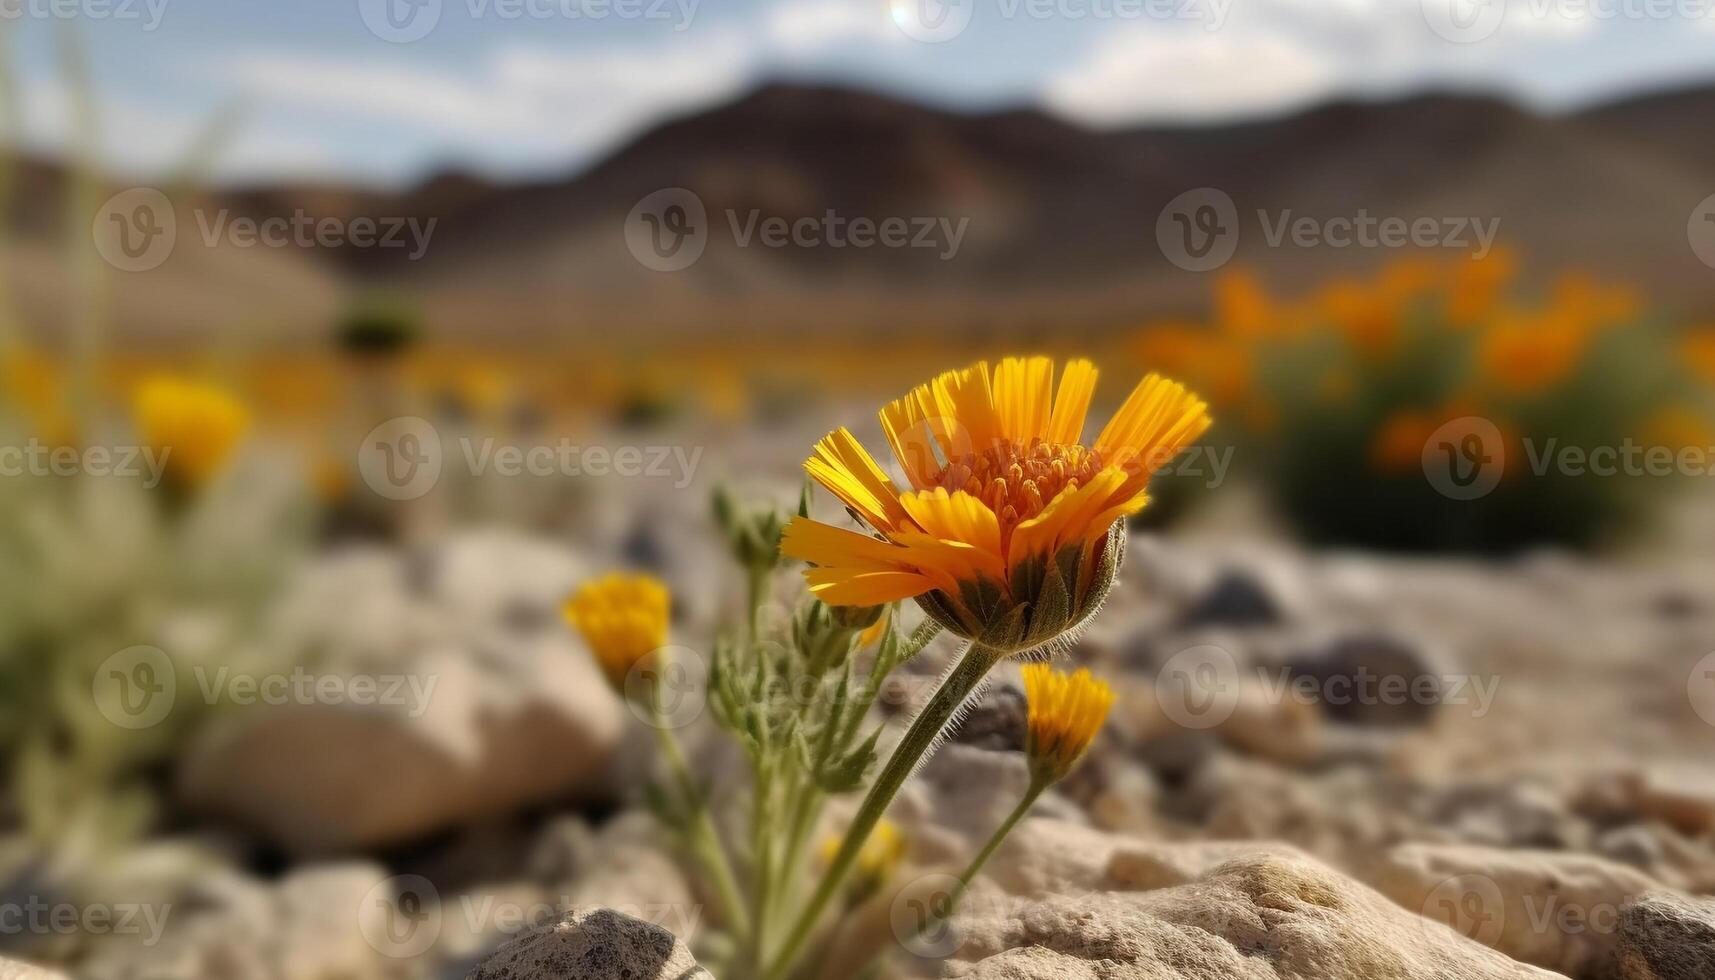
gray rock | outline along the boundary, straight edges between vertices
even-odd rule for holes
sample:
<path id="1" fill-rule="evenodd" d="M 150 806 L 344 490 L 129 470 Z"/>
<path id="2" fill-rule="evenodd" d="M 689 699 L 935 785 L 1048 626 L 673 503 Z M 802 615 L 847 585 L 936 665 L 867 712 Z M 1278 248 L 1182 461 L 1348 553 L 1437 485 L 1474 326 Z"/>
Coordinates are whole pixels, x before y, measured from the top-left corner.
<path id="1" fill-rule="evenodd" d="M 1393 728 L 1414 727 L 1429 723 L 1443 698 L 1443 673 L 1432 659 L 1416 645 L 1386 634 L 1365 634 L 1343 637 L 1327 647 L 1298 656 L 1290 666 L 1294 676 L 1312 679 L 1324 713 L 1332 720 L 1346 724 Z"/>
<path id="2" fill-rule="evenodd" d="M 1649 826 L 1640 823 L 1612 829 L 1598 836 L 1593 843 L 1596 852 L 1608 858 L 1649 872 L 1659 867 L 1665 855 L 1665 847 Z"/>
<path id="3" fill-rule="evenodd" d="M 699 980 L 712 980 L 712 976 L 698 965 L 686 947 L 665 929 L 605 908 L 587 908 L 570 911 L 558 920 L 513 939 L 467 975 L 467 980 Z"/>
<path id="4" fill-rule="evenodd" d="M 1183 628 L 1206 626 L 1253 627 L 1277 625 L 1282 621 L 1281 606 L 1260 579 L 1246 572 L 1231 569 L 1222 573 L 1208 590 L 1196 599 L 1181 615 L 1179 625 Z"/>
<path id="5" fill-rule="evenodd" d="M 991 685 L 982 699 L 966 716 L 957 728 L 952 740 L 957 743 L 995 751 L 1023 751 L 1026 743 L 1028 702 L 1022 690 L 1010 683 Z"/>
<path id="6" fill-rule="evenodd" d="M 1426 818 L 1433 825 L 1447 829 L 1466 842 L 1488 846 L 1530 848 L 1552 850 L 1582 848 L 1587 835 L 1582 822 L 1576 819 L 1560 796 L 1542 786 L 1514 781 L 1502 783 L 1483 782 L 1462 783 L 1441 791 L 1428 800 Z"/>
<path id="7" fill-rule="evenodd" d="M 1622 980 L 1707 980 L 1715 975 L 1715 900 L 1694 898 L 1667 892 L 1645 895 L 1627 905 L 1620 911 L 1618 959 Z"/>

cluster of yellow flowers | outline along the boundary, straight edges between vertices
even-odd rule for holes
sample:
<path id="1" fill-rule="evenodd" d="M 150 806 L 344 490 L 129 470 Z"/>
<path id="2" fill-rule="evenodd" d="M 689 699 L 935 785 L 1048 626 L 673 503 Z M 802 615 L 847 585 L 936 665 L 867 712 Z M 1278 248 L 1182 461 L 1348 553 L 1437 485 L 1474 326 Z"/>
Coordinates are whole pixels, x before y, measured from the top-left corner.
<path id="1" fill-rule="evenodd" d="M 1049 358 L 1033 356 L 946 372 L 882 409 L 882 425 L 910 488 L 902 490 L 844 427 L 824 438 L 804 466 L 809 476 L 834 494 L 865 529 L 840 528 L 811 518 L 808 494 L 788 524 L 770 513 L 747 519 L 722 495 L 716 509 L 750 581 L 752 613 L 745 655 L 718 645 L 710 684 L 717 717 L 747 749 L 755 775 L 747 885 L 743 886 L 670 730 L 657 728 L 680 792 L 681 828 L 722 901 L 725 922 L 736 938 L 733 974 L 777 980 L 792 969 L 832 898 L 843 891 L 854 902 L 881 886 L 905 858 L 909 841 L 884 815 L 897 792 L 989 672 L 1008 657 L 1061 643 L 1095 613 L 1118 571 L 1125 543 L 1124 519 L 1147 505 L 1150 477 L 1211 425 L 1204 402 L 1177 384 L 1152 374 L 1137 385 L 1093 442 L 1082 439 L 1097 373 L 1088 361 L 1073 361 L 1058 373 Z M 959 876 L 957 893 L 937 915 L 950 915 L 964 889 L 1043 792 L 1070 773 L 1093 743 L 1115 700 L 1111 688 L 1084 669 L 1069 674 L 1035 662 L 1022 668 L 1028 701 L 1026 752 L 1032 783 L 1018 805 Z M 628 697 L 653 697 L 628 684 L 668 641 L 667 587 L 648 577 L 614 574 L 581 587 L 564 608 L 616 689 Z M 879 726 L 866 741 L 855 734 L 886 672 L 913 656 L 942 629 L 968 640 L 966 651 L 872 777 Z M 803 560 L 808 593 L 789 638 L 797 658 L 781 659 L 754 615 L 766 591 L 757 584 L 784 558 Z M 825 795 L 863 788 L 868 790 L 844 831 L 823 845 L 821 875 L 807 901 L 792 902 L 798 843 Z M 904 645 L 893 631 L 903 599 L 914 599 L 926 620 Z M 781 710 L 767 702 L 768 691 L 806 687 L 815 696 Z M 870 667 L 854 669 L 855 656 L 872 650 Z"/>
<path id="2" fill-rule="evenodd" d="M 1237 270 L 1217 279 L 1209 323 L 1156 323 L 1139 331 L 1132 352 L 1145 362 L 1185 376 L 1242 425 L 1233 435 L 1243 444 L 1243 459 L 1297 527 L 1353 543 L 1434 547 L 1446 537 L 1440 524 L 1423 516 L 1437 501 L 1409 492 L 1424 489 L 1425 448 L 1439 429 L 1458 418 L 1479 417 L 1500 436 L 1488 449 L 1503 480 L 1521 481 L 1532 445 L 1616 446 L 1629 440 L 1673 450 L 1714 447 L 1715 327 L 1677 333 L 1648 317 L 1636 291 L 1568 271 L 1538 290 L 1521 280 L 1515 256 L 1500 248 L 1480 260 L 1405 258 L 1367 278 L 1341 278 L 1292 298 L 1272 294 L 1253 275 Z M 1541 481 L 1531 486 L 1541 503 L 1522 535 L 1576 545 L 1636 519 L 1630 514 L 1648 494 L 1622 495 L 1566 482 L 1549 489 Z M 1484 542 L 1524 543 L 1500 527 L 1514 502 L 1497 497 L 1448 517 L 1466 519 L 1485 506 L 1494 519 L 1449 547 Z M 1408 516 L 1424 530 L 1416 536 L 1397 532 Z"/>

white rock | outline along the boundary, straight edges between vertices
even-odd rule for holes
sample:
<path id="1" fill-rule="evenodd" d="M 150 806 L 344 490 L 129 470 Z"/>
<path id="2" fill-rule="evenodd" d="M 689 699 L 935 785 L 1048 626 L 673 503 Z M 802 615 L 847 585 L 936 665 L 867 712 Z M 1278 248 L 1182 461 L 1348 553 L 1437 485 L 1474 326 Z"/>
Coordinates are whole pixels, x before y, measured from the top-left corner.
<path id="1" fill-rule="evenodd" d="M 1186 885 L 1139 893 L 1093 893 L 1058 897 L 1002 913 L 987 905 L 958 920 L 961 946 L 947 970 L 948 976 L 998 980 L 1303 980 L 1547 980 L 1555 975 L 1515 962 L 1442 926 L 1402 910 L 1366 887 L 1302 856 L 1257 855 L 1229 861 Z"/>
<path id="2" fill-rule="evenodd" d="M 1394 848 L 1383 858 L 1373 880 L 1377 888 L 1404 907 L 1453 926 L 1463 933 L 1518 960 L 1577 976 L 1612 976 L 1620 908 L 1632 899 L 1661 887 L 1659 883 L 1635 869 L 1593 856 L 1561 852 L 1490 849 L 1476 846 L 1407 844 Z"/>

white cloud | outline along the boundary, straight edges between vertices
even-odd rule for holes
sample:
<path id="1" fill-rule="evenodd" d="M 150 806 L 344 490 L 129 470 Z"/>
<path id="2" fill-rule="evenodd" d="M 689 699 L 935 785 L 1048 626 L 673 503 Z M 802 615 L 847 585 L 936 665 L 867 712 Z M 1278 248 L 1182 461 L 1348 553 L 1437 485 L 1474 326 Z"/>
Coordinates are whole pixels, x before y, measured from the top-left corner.
<path id="1" fill-rule="evenodd" d="M 648 119 L 730 97 L 746 85 L 753 60 L 745 43 L 731 34 L 704 36 L 695 43 L 676 39 L 667 45 L 645 49 L 568 52 L 516 44 L 497 49 L 470 72 L 424 68 L 405 63 L 334 59 L 286 52 L 253 52 L 234 58 L 224 68 L 259 105 L 300 109 L 411 130 L 494 159 L 485 162 L 509 165 L 558 161 L 606 145 Z"/>
<path id="2" fill-rule="evenodd" d="M 887 15 L 881 0 L 787 0 L 770 8 L 764 18 L 763 34 L 775 50 L 784 55 L 795 56 L 814 53 L 839 44 L 855 42 L 904 47 L 908 40 Z"/>
<path id="3" fill-rule="evenodd" d="M 1293 105 L 1328 91 L 1338 78 L 1314 52 L 1277 37 L 1246 37 L 1237 32 L 1164 31 L 1141 28 L 1109 35 L 1097 44 L 1091 57 L 1049 81 L 1043 93 L 1047 106 L 1073 118 L 1096 124 L 1114 124 L 1149 118 L 1168 118 L 1258 112 Z"/>

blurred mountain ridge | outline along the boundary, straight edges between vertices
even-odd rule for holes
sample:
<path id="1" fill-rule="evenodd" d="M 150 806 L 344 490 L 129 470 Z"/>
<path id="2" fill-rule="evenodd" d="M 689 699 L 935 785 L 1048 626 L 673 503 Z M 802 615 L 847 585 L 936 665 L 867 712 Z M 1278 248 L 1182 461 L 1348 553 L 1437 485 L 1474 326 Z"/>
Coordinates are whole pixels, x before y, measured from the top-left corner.
<path id="1" fill-rule="evenodd" d="M 1282 290 L 1370 268 L 1400 254 L 1384 248 L 1270 246 L 1263 229 L 1285 217 L 1499 219 L 1499 236 L 1538 276 L 1573 267 L 1645 288 L 1657 302 L 1691 316 L 1715 312 L 1715 274 L 1689 248 L 1687 225 L 1698 203 L 1715 191 L 1715 138 L 1704 124 L 1715 86 L 1649 94 L 1551 118 L 1486 95 L 1426 93 L 1380 102 L 1334 101 L 1296 113 L 1236 124 L 1095 130 L 1028 108 L 965 115 L 849 88 L 771 83 L 725 105 L 661 123 L 574 176 L 510 184 L 449 171 L 399 194 L 335 185 L 286 184 L 188 193 L 179 197 L 177 243 L 163 266 L 145 273 L 112 272 L 105 302 L 121 341 L 144 345 L 195 345 L 233 329 L 262 344 L 320 342 L 343 311 L 373 292 L 403 297 L 420 309 L 432 336 L 492 344 L 561 340 L 635 343 L 750 332 L 767 339 L 806 330 L 882 335 L 933 330 L 957 336 L 1101 334 L 1151 317 L 1198 314 L 1208 298 L 1209 275 L 1179 270 L 1164 257 L 1154 234 L 1163 206 L 1187 189 L 1217 187 L 1236 202 L 1240 237 L 1235 260 Z M 20 161 L 7 256 L 27 325 L 52 337 L 86 296 L 67 274 L 63 169 L 48 160 Z M 648 269 L 627 250 L 623 230 L 629 211 L 650 192 L 686 187 L 707 206 L 707 247 L 695 265 L 673 274 Z M 743 234 L 759 220 L 901 219 L 932 232 L 924 247 L 769 247 Z M 344 224 L 360 216 L 400 228 L 396 247 L 243 246 L 209 228 L 296 215 Z M 406 222 L 428 236 L 420 257 L 413 257 Z M 946 233 L 963 228 L 955 250 Z"/>

